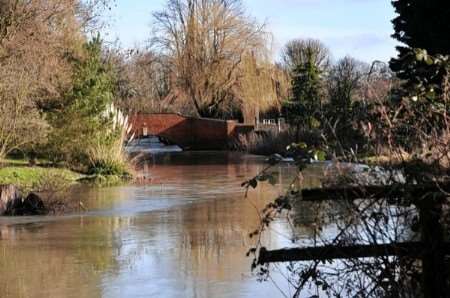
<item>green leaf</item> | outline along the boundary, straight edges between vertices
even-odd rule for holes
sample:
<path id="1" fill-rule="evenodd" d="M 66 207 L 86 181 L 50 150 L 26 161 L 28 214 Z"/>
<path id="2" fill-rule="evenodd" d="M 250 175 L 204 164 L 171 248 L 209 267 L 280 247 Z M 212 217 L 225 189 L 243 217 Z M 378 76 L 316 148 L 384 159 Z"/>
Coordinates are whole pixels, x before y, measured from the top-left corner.
<path id="1" fill-rule="evenodd" d="M 315 150 L 314 153 L 314 159 L 317 161 L 325 161 L 326 159 L 326 153 L 324 151 L 320 150 Z"/>
<path id="2" fill-rule="evenodd" d="M 414 51 L 416 56 L 416 60 L 419 61 L 423 61 L 427 59 L 428 59 L 428 54 L 426 50 L 420 49 L 415 49 Z"/>

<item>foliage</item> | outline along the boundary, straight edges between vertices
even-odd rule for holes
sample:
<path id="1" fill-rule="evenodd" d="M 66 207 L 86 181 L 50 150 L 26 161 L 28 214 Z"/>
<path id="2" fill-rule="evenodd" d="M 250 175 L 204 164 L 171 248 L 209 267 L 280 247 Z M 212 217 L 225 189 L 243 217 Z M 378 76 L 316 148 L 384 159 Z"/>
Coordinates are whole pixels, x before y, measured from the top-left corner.
<path id="1" fill-rule="evenodd" d="M 342 58 L 335 63 L 330 63 L 328 51 L 319 41 L 311 40 L 295 40 L 287 43 L 284 53 L 285 67 L 289 68 L 292 81 L 290 98 L 284 102 L 283 113 L 290 124 L 297 127 L 299 137 L 296 141 L 306 141 L 300 137 L 303 131 L 312 131 L 316 130 L 327 143 L 326 151 L 333 154 L 337 157 L 346 157 L 372 153 L 366 144 L 367 140 L 361 126 L 371 115 L 375 102 L 387 100 L 389 94 L 394 81 L 391 74 L 382 63 L 376 62 L 370 66 L 351 57 Z"/>
<path id="2" fill-rule="evenodd" d="M 293 98 L 285 103 L 284 110 L 290 123 L 303 126 L 312 129 L 320 126 L 319 118 L 320 118 L 321 97 L 319 93 L 320 83 L 320 75 L 318 70 L 312 63 L 308 62 L 304 65 L 300 65 L 294 69 L 292 76 L 292 90 Z"/>
<path id="3" fill-rule="evenodd" d="M 396 0 L 392 2 L 398 15 L 393 21 L 395 31 L 393 37 L 407 46 L 396 47 L 399 53 L 398 58 L 392 59 L 390 64 L 393 71 L 395 71 L 400 78 L 404 80 L 414 80 L 418 74 L 414 65 L 405 62 L 403 57 L 407 56 L 409 51 L 416 48 L 425 50 L 431 55 L 450 55 L 450 41 L 446 37 L 450 29 L 448 18 L 450 7 L 448 1 L 442 0 L 433 1 L 421 0 Z M 421 61 L 422 66 L 426 66 L 426 61 Z M 426 73 L 418 75 L 426 77 Z"/>
<path id="4" fill-rule="evenodd" d="M 417 77 L 409 81 L 399 93 L 404 95 L 385 104 L 378 104 L 374 112 L 374 119 L 384 119 L 384 121 L 370 123 L 371 129 L 371 136 L 374 141 L 379 143 L 384 142 L 397 149 L 398 160 L 405 160 L 404 155 L 409 156 L 409 160 L 416 158 L 424 161 L 437 163 L 436 168 L 448 165 L 447 147 L 449 143 L 448 124 L 449 76 L 450 65 L 448 56 L 438 55 L 434 56 L 428 55 L 425 50 L 415 49 L 409 52 L 404 62 L 415 66 L 415 72 L 428 73 L 426 77 Z M 423 65 L 424 59 L 429 60 Z"/>
<path id="5" fill-rule="evenodd" d="M 64 100 L 64 106 L 59 109 L 51 111 L 51 122 L 54 128 L 51 138 L 52 151 L 50 157 L 55 160 L 61 160 L 81 169 L 87 170 L 91 163 L 90 156 L 96 148 L 104 149 L 105 142 L 112 146 L 116 139 L 122 136 L 108 133 L 112 126 L 110 115 L 105 114 L 114 97 L 115 77 L 111 65 L 102 58 L 102 40 L 97 37 L 84 45 L 84 56 L 73 59 L 74 70 L 73 79 L 73 86 L 66 94 Z"/>
<path id="6" fill-rule="evenodd" d="M 335 66 L 332 67 L 328 81 L 328 93 L 330 97 L 330 104 L 335 109 L 334 113 L 344 119 L 348 117 L 351 112 L 352 104 L 355 100 L 355 94 L 359 87 L 360 87 L 363 76 L 366 71 L 362 68 L 367 68 L 364 64 L 350 57 L 345 57 L 337 62 Z"/>
<path id="7" fill-rule="evenodd" d="M 323 99 L 323 81 L 324 73 L 328 65 L 328 50 L 323 44 L 315 40 L 295 40 L 288 43 L 285 48 L 284 58 L 286 65 L 290 72 L 292 80 L 291 87 L 291 97 L 288 101 L 284 103 L 284 111 L 290 123 L 310 129 L 317 128 L 320 126 L 321 110 Z"/>
<path id="8" fill-rule="evenodd" d="M 261 114 L 271 111 L 279 112 L 281 101 L 287 97 L 290 81 L 287 71 L 279 65 L 272 62 L 269 34 L 264 31 L 265 26 L 254 21 L 246 12 L 240 0 L 220 1 L 210 0 L 206 1 L 176 0 L 168 1 L 164 9 L 154 13 L 154 33 L 148 48 L 138 48 L 125 51 L 117 50 L 110 54 L 118 74 L 118 82 L 116 90 L 118 106 L 126 112 L 180 113 L 184 115 L 221 118 L 226 119 L 238 119 L 252 124 Z"/>
<path id="9" fill-rule="evenodd" d="M 126 182 L 131 178 L 130 176 L 126 176 L 115 174 L 95 174 L 93 175 L 85 176 L 78 181 L 84 184 L 96 187 L 110 187 L 123 185 Z"/>

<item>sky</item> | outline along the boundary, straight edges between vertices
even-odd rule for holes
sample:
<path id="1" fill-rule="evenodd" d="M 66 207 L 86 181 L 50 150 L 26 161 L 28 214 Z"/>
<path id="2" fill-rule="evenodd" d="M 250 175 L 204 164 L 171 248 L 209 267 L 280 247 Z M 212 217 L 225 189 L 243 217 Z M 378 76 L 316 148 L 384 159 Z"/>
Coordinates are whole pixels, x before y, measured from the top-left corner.
<path id="1" fill-rule="evenodd" d="M 398 43 L 389 36 L 394 32 L 391 21 L 396 16 L 389 0 L 242 0 L 248 13 L 260 22 L 265 22 L 274 37 L 274 59 L 277 60 L 283 45 L 289 40 L 297 38 L 312 38 L 319 39 L 329 47 L 335 60 L 350 55 L 360 60 L 368 62 L 376 60 L 387 61 L 395 55 L 395 47 Z M 152 12 L 163 9 L 167 0 L 116 0 L 116 4 L 109 13 L 113 20 L 105 31 L 106 39 L 110 41 L 118 41 L 121 46 L 127 48 L 138 46 L 144 46 L 151 33 Z"/>

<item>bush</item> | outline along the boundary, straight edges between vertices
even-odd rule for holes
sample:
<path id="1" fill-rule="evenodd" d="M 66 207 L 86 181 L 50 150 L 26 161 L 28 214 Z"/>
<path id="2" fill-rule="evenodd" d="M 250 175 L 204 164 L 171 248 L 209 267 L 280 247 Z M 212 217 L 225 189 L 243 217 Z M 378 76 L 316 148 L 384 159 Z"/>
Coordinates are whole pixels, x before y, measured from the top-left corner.
<path id="1" fill-rule="evenodd" d="M 113 175 L 124 177 L 130 176 L 130 172 L 126 163 L 121 161 L 113 160 L 98 160 L 89 168 L 88 173 L 90 175 L 100 175 L 104 176 Z"/>
<path id="2" fill-rule="evenodd" d="M 131 179 L 131 176 L 125 176 L 109 175 L 95 174 L 97 175 L 88 176 L 84 177 L 78 181 L 84 184 L 97 187 L 111 187 L 121 185 L 128 179 Z"/>
<path id="3" fill-rule="evenodd" d="M 53 161 L 63 161 L 72 168 L 87 173 L 111 173 L 115 175 L 122 175 L 126 170 L 126 159 L 122 151 L 125 135 L 129 131 L 128 120 L 112 103 L 114 98 L 115 85 L 117 80 L 110 61 L 104 58 L 101 38 L 97 37 L 84 45 L 84 57 L 74 57 L 73 62 L 74 71 L 72 87 L 64 96 L 64 109 L 51 111 L 49 115 L 54 128 L 51 135 L 49 145 L 49 158 Z"/>

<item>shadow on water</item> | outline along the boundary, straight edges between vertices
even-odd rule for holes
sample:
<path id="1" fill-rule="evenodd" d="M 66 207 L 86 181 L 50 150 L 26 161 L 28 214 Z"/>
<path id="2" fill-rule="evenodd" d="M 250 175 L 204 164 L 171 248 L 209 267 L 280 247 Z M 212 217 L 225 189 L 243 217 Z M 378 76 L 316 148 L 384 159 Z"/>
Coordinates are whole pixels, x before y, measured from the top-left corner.
<path id="1" fill-rule="evenodd" d="M 248 199 L 244 199 L 244 193 L 240 185 L 242 181 L 256 174 L 265 166 L 262 158 L 237 154 L 208 152 L 204 153 L 186 153 L 158 156 L 141 163 L 139 170 L 141 174 L 151 176 L 151 183 L 102 189 L 77 188 L 72 195 L 82 199 L 90 210 L 87 214 L 58 217 L 13 219 L 0 219 L 0 297 L 282 297 L 281 293 L 270 283 L 258 283 L 250 272 L 251 259 L 244 257 L 247 251 L 253 244 L 248 234 L 256 228 L 259 222 L 258 212 L 271 200 L 281 193 L 296 170 L 288 165 L 278 167 L 280 185 L 274 187 L 266 184 L 250 192 Z M 290 230 L 281 219 L 263 239 L 268 247 L 281 247 L 289 245 Z M 311 175 L 309 183 L 317 184 L 317 176 Z"/>

